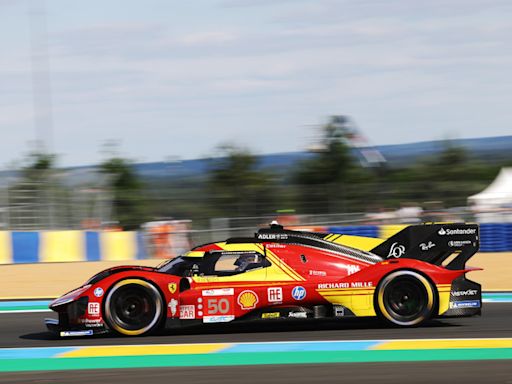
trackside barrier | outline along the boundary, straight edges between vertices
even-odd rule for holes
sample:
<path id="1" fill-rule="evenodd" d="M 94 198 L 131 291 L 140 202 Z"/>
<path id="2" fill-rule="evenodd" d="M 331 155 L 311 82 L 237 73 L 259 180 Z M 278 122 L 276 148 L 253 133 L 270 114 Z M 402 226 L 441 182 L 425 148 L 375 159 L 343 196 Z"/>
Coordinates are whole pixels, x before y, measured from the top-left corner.
<path id="1" fill-rule="evenodd" d="M 358 225 L 356 226 L 339 226 L 327 227 L 327 231 L 331 233 L 344 234 L 348 235 L 361 236 L 379 238 L 379 227 L 371 225 Z"/>
<path id="2" fill-rule="evenodd" d="M 142 232 L 131 231 L 121 232 L 115 232 L 77 231 L 71 230 L 69 231 L 0 231 L 0 264 L 51 262 L 108 261 L 126 261 L 144 259 L 149 258 Z M 481 243 L 480 252 L 497 252 L 512 251 L 512 223 L 480 224 Z M 379 238 L 388 238 L 408 225 L 353 225 L 351 226 L 335 226 L 319 228 L 314 228 L 325 232 Z"/>
<path id="3" fill-rule="evenodd" d="M 495 252 L 508 251 L 512 250 L 512 223 L 486 223 L 480 225 L 481 242 L 480 247 L 481 252 Z"/>
<path id="4" fill-rule="evenodd" d="M 142 259 L 147 258 L 141 232 L 104 232 L 82 231 L 38 231 L 17 232 L 1 231 L 0 236 L 0 264 L 50 262 L 106 261 L 118 261 Z"/>

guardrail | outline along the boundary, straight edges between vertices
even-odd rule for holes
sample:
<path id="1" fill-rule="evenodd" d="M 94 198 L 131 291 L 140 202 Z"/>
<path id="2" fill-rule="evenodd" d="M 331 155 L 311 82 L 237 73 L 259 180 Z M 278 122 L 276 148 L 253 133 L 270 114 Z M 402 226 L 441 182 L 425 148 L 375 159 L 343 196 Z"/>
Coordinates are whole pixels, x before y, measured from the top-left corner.
<path id="1" fill-rule="evenodd" d="M 130 231 L 120 232 L 71 230 L 67 231 L 0 231 L 0 264 L 52 262 L 109 261 L 124 261 L 146 259 L 152 256 L 147 236 L 142 232 Z M 512 223 L 501 223 L 497 224 L 480 224 L 481 243 L 480 252 L 499 252 L 512 251 Z M 299 227 L 305 229 L 342 234 L 380 238 L 388 238 L 408 225 L 362 225 Z M 217 239 L 215 231 L 190 231 L 190 237 L 199 239 L 205 236 L 196 236 L 198 232 L 212 239 Z M 228 236 L 236 234 L 239 228 L 221 229 L 223 235 L 229 232 Z M 251 232 L 244 227 L 243 232 Z"/>
<path id="2" fill-rule="evenodd" d="M 147 256 L 141 232 L 97 232 L 73 230 L 69 231 L 26 231 L 20 232 L 0 231 L 0 264 L 23 263 L 52 262 L 107 261 L 145 259 Z"/>

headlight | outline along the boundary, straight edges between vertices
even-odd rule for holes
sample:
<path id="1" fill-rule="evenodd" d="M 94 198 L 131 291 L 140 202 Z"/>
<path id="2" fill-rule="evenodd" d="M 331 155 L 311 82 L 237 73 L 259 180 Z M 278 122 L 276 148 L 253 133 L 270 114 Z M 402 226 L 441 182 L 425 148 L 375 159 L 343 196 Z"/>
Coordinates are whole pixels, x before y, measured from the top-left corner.
<path id="1" fill-rule="evenodd" d="M 85 285 L 66 294 L 61 297 L 54 300 L 49 306 L 52 309 L 56 307 L 68 304 L 76 300 L 77 297 L 85 291 L 91 287 L 91 285 Z"/>

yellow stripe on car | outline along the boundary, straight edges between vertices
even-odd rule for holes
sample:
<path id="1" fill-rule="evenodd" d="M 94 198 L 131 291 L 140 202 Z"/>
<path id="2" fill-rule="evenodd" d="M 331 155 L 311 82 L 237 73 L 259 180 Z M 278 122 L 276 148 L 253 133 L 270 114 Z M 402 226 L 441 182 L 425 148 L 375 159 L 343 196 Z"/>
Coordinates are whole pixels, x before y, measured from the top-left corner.
<path id="1" fill-rule="evenodd" d="M 317 289 L 317 291 L 324 299 L 333 304 L 337 305 L 341 305 L 347 308 L 357 316 L 376 316 L 375 310 L 373 304 L 373 299 L 375 288 L 343 288 L 339 289 Z"/>

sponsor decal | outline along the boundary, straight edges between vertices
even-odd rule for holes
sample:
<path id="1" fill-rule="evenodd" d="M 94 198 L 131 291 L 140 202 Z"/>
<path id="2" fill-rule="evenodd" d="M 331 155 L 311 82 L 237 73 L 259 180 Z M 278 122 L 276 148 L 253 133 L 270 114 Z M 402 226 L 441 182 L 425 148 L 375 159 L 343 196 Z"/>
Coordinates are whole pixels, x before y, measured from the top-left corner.
<path id="1" fill-rule="evenodd" d="M 181 305 L 180 308 L 180 314 L 179 318 L 182 319 L 195 319 L 195 306 L 193 305 Z"/>
<path id="2" fill-rule="evenodd" d="M 463 228 L 447 229 L 441 228 L 438 232 L 438 234 L 442 236 L 447 235 L 471 235 L 476 234 L 476 228 Z"/>
<path id="3" fill-rule="evenodd" d="M 98 297 L 102 297 L 104 293 L 104 290 L 100 287 L 98 287 L 94 289 L 94 296 L 100 298 Z"/>
<path id="4" fill-rule="evenodd" d="M 202 296 L 230 296 L 234 295 L 234 289 L 232 288 L 222 288 L 220 289 L 215 289 L 203 290 L 202 292 Z"/>
<path id="5" fill-rule="evenodd" d="M 253 290 L 244 290 L 238 295 L 237 302 L 240 306 L 242 310 L 247 310 L 254 309 L 259 300 L 258 301 L 258 297 Z"/>
<path id="6" fill-rule="evenodd" d="M 310 270 L 309 271 L 309 275 L 312 276 L 325 276 L 328 274 L 324 271 Z"/>
<path id="7" fill-rule="evenodd" d="M 270 287 L 267 289 L 268 301 L 270 303 L 281 303 L 283 299 L 282 291 L 282 287 Z"/>
<path id="8" fill-rule="evenodd" d="M 436 244 L 431 241 L 427 242 L 429 243 L 421 243 L 419 246 L 422 251 L 427 251 L 436 246 Z"/>
<path id="9" fill-rule="evenodd" d="M 103 325 L 101 321 L 101 319 L 85 319 L 84 323 L 85 327 L 92 328 L 102 327 Z"/>
<path id="10" fill-rule="evenodd" d="M 177 288 L 177 283 L 173 282 L 174 283 L 168 283 L 168 289 L 171 294 L 174 294 L 176 292 Z"/>
<path id="11" fill-rule="evenodd" d="M 472 241 L 470 240 L 463 240 L 459 241 L 449 241 L 448 244 L 451 247 L 460 247 L 472 244 Z"/>
<path id="12" fill-rule="evenodd" d="M 79 320 L 80 323 L 85 325 L 85 327 L 92 328 L 101 327 L 103 326 L 102 321 L 101 319 L 90 319 L 87 318 Z"/>
<path id="13" fill-rule="evenodd" d="M 393 257 L 395 258 L 399 258 L 405 254 L 405 246 L 401 245 L 396 242 L 394 243 L 393 243 L 391 247 L 388 255 L 387 258 Z"/>
<path id="14" fill-rule="evenodd" d="M 349 275 L 351 275 L 360 271 L 360 267 L 357 265 L 348 265 L 346 266 L 348 274 Z"/>
<path id="15" fill-rule="evenodd" d="M 288 317 L 295 318 L 307 318 L 307 313 L 305 312 L 290 312 L 288 316 Z"/>
<path id="16" fill-rule="evenodd" d="M 261 233 L 263 234 L 258 234 L 257 238 L 261 240 L 284 240 L 288 239 L 288 235 L 287 234 L 273 233 Z"/>
<path id="17" fill-rule="evenodd" d="M 175 316 L 177 311 L 178 302 L 175 298 L 171 299 L 168 305 L 169 308 L 171 312 L 172 317 L 174 317 Z"/>
<path id="18" fill-rule="evenodd" d="M 280 313 L 278 312 L 273 312 L 269 313 L 262 313 L 261 318 L 263 319 L 278 318 L 280 317 Z"/>
<path id="19" fill-rule="evenodd" d="M 304 287 L 300 286 L 295 286 L 292 290 L 291 295 L 292 293 L 292 297 L 296 300 L 303 300 L 306 296 L 306 290 Z"/>
<path id="20" fill-rule="evenodd" d="M 99 316 L 100 312 L 100 303 L 93 302 L 89 302 L 91 303 L 88 303 L 88 314 L 94 316 Z"/>
<path id="21" fill-rule="evenodd" d="M 351 282 L 350 284 L 351 288 L 364 288 L 373 287 L 373 282 Z"/>
<path id="22" fill-rule="evenodd" d="M 203 318 L 203 322 L 206 323 L 216 323 L 229 322 L 235 319 L 235 316 L 233 315 L 221 315 L 217 316 L 204 316 Z"/>
<path id="23" fill-rule="evenodd" d="M 99 319 L 92 319 L 84 318 L 86 319 L 81 319 L 79 322 L 83 324 L 92 324 L 101 323 L 102 320 L 98 318 Z"/>
<path id="24" fill-rule="evenodd" d="M 357 288 L 368 288 L 373 287 L 373 282 L 369 281 L 370 282 L 366 281 L 362 282 L 355 282 L 347 283 L 349 282 L 337 283 L 321 283 L 317 285 L 318 289 L 336 289 Z"/>
<path id="25" fill-rule="evenodd" d="M 86 336 L 93 335 L 93 330 L 84 330 L 82 331 L 61 331 L 60 334 L 61 337 L 67 337 L 82 336 Z"/>
<path id="26" fill-rule="evenodd" d="M 271 244 L 267 245 L 268 250 L 269 249 L 278 248 L 286 248 L 286 246 L 282 244 L 276 243 Z"/>
<path id="27" fill-rule="evenodd" d="M 318 289 L 336 289 L 349 288 L 349 283 L 322 283 L 317 285 Z"/>
<path id="28" fill-rule="evenodd" d="M 100 323 L 96 324 L 84 324 L 85 327 L 90 328 L 97 328 L 102 327 L 102 324 L 98 324 Z"/>
<path id="29" fill-rule="evenodd" d="M 474 289 L 467 289 L 469 290 L 461 291 L 453 291 L 451 292 L 451 296 L 457 297 L 466 296 L 470 296 L 477 295 L 478 291 Z"/>
<path id="30" fill-rule="evenodd" d="M 475 300 L 473 301 L 466 301 L 450 302 L 450 307 L 451 309 L 470 308 L 480 308 L 481 304 L 479 300 Z"/>

